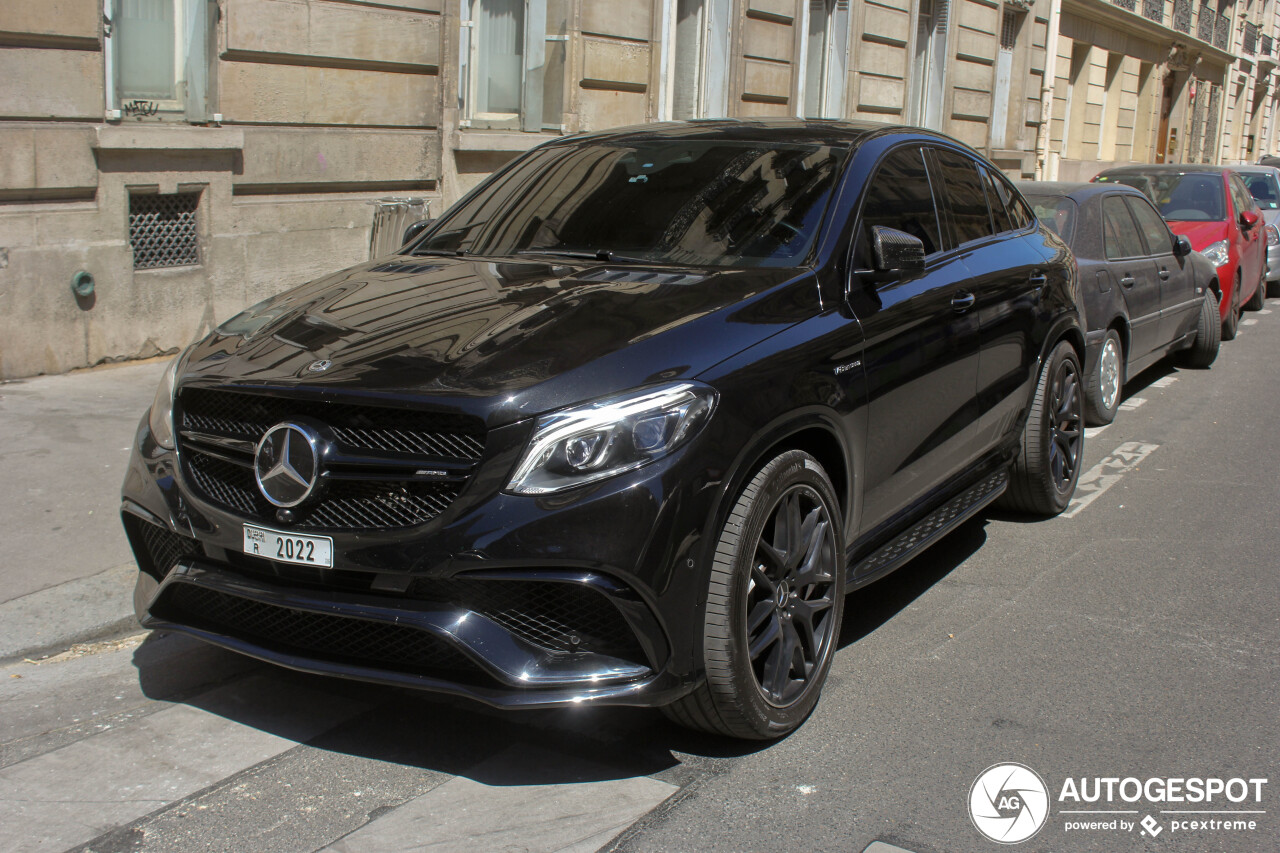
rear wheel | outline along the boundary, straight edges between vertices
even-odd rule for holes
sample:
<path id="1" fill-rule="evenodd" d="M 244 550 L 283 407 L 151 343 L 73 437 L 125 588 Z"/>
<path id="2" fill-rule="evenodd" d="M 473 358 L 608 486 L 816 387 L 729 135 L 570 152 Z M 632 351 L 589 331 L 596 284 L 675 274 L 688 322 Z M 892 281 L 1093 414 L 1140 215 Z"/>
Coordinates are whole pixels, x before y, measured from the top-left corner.
<path id="1" fill-rule="evenodd" d="M 1187 367 L 1201 369 L 1209 367 L 1217 357 L 1220 346 L 1221 324 L 1217 297 L 1210 288 L 1205 295 L 1198 321 L 1196 338 L 1191 347 L 1178 353 L 1176 357 L 1179 364 Z"/>
<path id="2" fill-rule="evenodd" d="M 1237 274 L 1226 318 L 1222 320 L 1220 340 L 1225 341 L 1231 341 L 1236 337 L 1241 312 L 1240 305 L 1240 291 L 1241 283 L 1239 273 Z"/>
<path id="3" fill-rule="evenodd" d="M 1247 310 L 1254 311 L 1261 310 L 1265 304 L 1267 283 L 1265 277 L 1266 273 L 1265 264 L 1259 278 L 1258 285 L 1253 295 L 1245 306 Z"/>
<path id="4" fill-rule="evenodd" d="M 1063 340 L 1054 349 L 1043 369 L 1024 431 L 1020 453 L 1012 465 L 1009 485 L 1001 500 L 1001 504 L 1014 510 L 1041 515 L 1056 515 L 1065 509 L 1074 493 L 1083 456 L 1084 400 L 1079 359 L 1073 347 Z"/>
<path id="5" fill-rule="evenodd" d="M 1095 369 L 1088 379 L 1085 410 L 1087 422 L 1092 425 L 1104 425 L 1114 421 L 1118 408 L 1125 375 L 1124 353 L 1118 333 L 1113 329 L 1109 329 L 1104 340 Z"/>
<path id="6" fill-rule="evenodd" d="M 663 709 L 671 720 L 688 727 L 746 740 L 782 737 L 800 725 L 814 708 L 834 656 L 844 604 L 845 573 L 842 525 L 838 501 L 826 472 L 812 455 L 793 449 L 768 462 L 743 489 L 721 531 L 709 579 L 702 637 L 705 680 L 695 691 Z"/>

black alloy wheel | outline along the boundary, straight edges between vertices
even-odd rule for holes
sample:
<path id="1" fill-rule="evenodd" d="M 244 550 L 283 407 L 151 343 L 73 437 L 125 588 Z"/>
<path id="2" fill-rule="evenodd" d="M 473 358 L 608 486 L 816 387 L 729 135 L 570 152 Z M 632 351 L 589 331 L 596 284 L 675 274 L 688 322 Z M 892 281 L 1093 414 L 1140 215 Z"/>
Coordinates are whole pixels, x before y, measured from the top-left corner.
<path id="1" fill-rule="evenodd" d="M 783 736 L 798 727 L 815 707 L 835 653 L 843 611 L 846 574 L 843 522 L 839 502 L 825 469 L 810 453 L 790 449 L 765 464 L 743 488 L 722 527 L 708 576 L 702 645 L 705 678 L 694 691 L 662 709 L 669 718 L 684 726 L 736 738 L 769 739 Z"/>
<path id="2" fill-rule="evenodd" d="M 1042 372 L 1024 430 L 1021 449 L 1011 468 L 1008 488 L 1000 499 L 1001 505 L 1020 512 L 1049 516 L 1062 512 L 1070 502 L 1080 475 L 1084 440 L 1084 392 L 1079 357 L 1069 341 L 1060 341 L 1048 358 Z"/>
<path id="3" fill-rule="evenodd" d="M 809 686 L 838 628 L 832 621 L 836 548 L 830 515 L 820 496 L 810 486 L 799 484 L 791 487 L 777 502 L 756 543 L 754 559 L 744 598 L 745 636 L 756 684 L 767 701 L 780 708 L 789 705 Z"/>

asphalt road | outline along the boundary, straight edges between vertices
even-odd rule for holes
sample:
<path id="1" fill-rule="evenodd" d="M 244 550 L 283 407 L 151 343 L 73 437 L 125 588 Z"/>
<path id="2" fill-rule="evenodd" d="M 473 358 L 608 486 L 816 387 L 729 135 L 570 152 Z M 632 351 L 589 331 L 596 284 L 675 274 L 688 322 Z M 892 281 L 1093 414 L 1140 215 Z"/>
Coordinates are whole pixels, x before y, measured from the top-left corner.
<path id="1" fill-rule="evenodd" d="M 189 851 L 579 850 L 662 851 L 864 850 L 875 842 L 918 853 L 1000 850 L 972 824 L 967 803 L 976 777 L 993 764 L 1016 761 L 1035 770 L 1048 786 L 1047 816 L 1040 833 L 1013 849 L 1032 851 L 1274 851 L 1279 849 L 1280 682 L 1274 650 L 1280 645 L 1276 509 L 1280 504 L 1280 457 L 1268 447 L 1280 402 L 1280 299 L 1247 321 L 1210 371 L 1180 371 L 1165 363 L 1134 380 L 1117 423 L 1087 438 L 1087 487 L 1065 517 L 1036 523 L 992 513 L 971 521 L 895 575 L 850 597 L 839 653 L 821 702 L 803 728 L 777 744 L 746 746 L 685 733 L 650 711 L 598 709 L 504 715 L 471 705 L 278 670 L 174 636 L 139 635 L 42 661 L 0 667 L 0 850 Z M 1066 778 L 1265 778 L 1260 801 L 1062 803 Z M 1140 822 L 1146 816 L 1159 829 L 1068 830 L 1069 820 Z M 1255 820 L 1255 830 L 1179 830 L 1173 821 Z M 1262 812 L 1236 816 L 1167 814 L 1193 810 Z M 1065 810 L 1108 810 L 1124 814 L 1074 815 Z"/>

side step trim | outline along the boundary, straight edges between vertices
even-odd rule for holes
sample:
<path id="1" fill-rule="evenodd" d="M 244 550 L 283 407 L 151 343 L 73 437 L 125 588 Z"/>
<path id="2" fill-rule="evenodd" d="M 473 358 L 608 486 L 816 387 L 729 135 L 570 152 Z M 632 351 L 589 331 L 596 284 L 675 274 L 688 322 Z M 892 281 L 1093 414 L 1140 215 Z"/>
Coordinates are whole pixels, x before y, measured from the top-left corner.
<path id="1" fill-rule="evenodd" d="M 943 505 L 916 524 L 860 561 L 849 566 L 848 582 L 851 588 L 863 585 L 881 577 L 906 563 L 999 497 L 1006 489 L 1009 479 L 1007 468 L 1002 467 Z"/>

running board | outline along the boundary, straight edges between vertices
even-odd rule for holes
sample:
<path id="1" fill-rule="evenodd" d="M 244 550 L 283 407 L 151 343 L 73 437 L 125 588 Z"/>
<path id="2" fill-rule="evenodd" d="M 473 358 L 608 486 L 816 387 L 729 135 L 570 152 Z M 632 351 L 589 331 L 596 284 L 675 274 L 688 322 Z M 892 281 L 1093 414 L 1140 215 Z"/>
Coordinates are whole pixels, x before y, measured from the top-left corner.
<path id="1" fill-rule="evenodd" d="M 896 569 L 926 549 L 959 525 L 973 516 L 1001 495 L 1008 485 L 1008 469 L 1002 467 L 943 505 L 909 529 L 849 568 L 848 582 L 851 586 L 864 584 Z"/>

